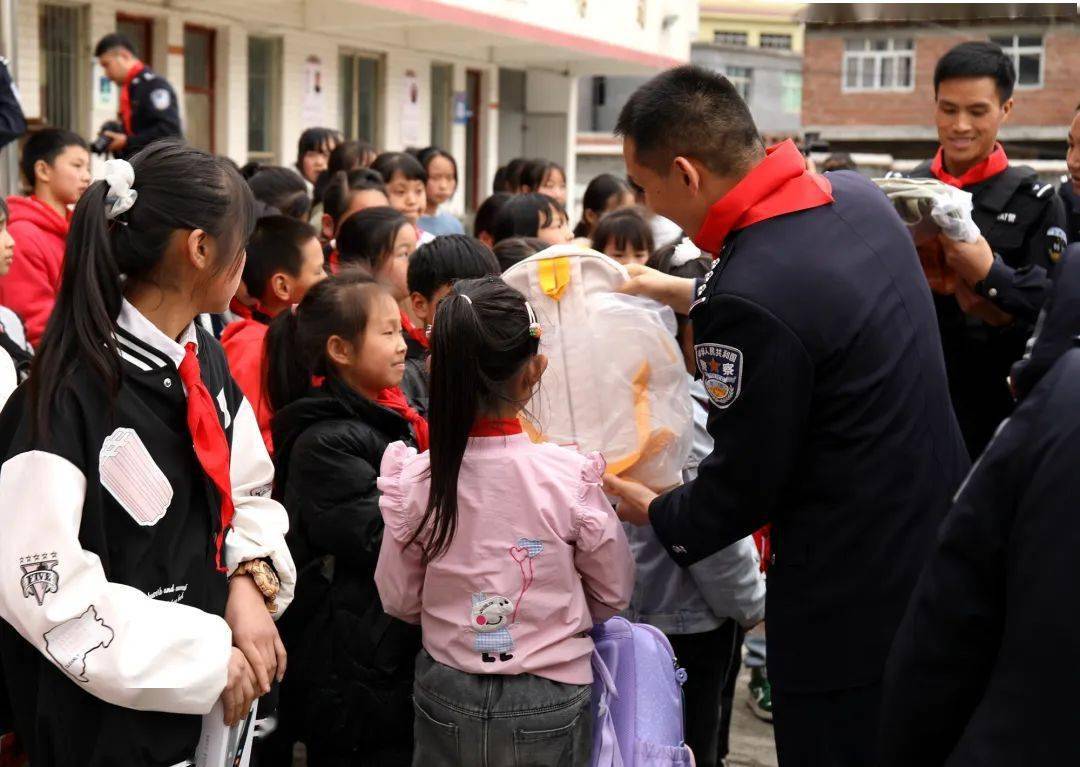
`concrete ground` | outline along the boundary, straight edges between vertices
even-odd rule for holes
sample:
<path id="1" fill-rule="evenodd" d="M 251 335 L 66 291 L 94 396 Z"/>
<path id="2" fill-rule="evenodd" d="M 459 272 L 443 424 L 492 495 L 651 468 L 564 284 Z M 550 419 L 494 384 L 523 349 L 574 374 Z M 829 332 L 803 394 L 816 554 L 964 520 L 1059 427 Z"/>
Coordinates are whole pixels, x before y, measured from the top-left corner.
<path id="1" fill-rule="evenodd" d="M 729 749 L 729 755 L 726 761 L 728 767 L 778 767 L 772 725 L 758 719 L 751 711 L 747 704 L 749 695 L 747 687 L 749 680 L 749 671 L 744 667 L 741 672 L 737 687 L 732 715 Z"/>

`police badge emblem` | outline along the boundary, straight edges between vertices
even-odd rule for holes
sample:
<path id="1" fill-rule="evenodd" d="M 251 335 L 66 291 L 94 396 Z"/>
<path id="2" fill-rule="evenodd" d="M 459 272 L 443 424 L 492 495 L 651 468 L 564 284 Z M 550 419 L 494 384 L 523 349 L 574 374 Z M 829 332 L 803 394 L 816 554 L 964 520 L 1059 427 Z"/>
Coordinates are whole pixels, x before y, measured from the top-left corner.
<path id="1" fill-rule="evenodd" d="M 698 368 L 702 376 L 704 387 L 714 405 L 721 409 L 726 409 L 736 400 L 741 392 L 741 384 L 743 365 L 743 354 L 739 349 L 721 344 L 706 343 L 695 345 L 695 355 Z"/>
<path id="2" fill-rule="evenodd" d="M 171 104 L 171 93 L 166 89 L 160 88 L 151 92 L 150 97 L 153 106 L 159 111 L 163 111 L 169 108 Z"/>

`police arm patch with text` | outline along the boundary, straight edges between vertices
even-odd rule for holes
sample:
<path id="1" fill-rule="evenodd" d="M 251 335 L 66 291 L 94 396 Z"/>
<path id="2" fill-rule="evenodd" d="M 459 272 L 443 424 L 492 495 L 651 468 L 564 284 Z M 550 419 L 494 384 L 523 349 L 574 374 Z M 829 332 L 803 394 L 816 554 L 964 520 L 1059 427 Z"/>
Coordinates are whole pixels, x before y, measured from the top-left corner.
<path id="1" fill-rule="evenodd" d="M 704 387 L 714 405 L 722 410 L 727 408 L 740 396 L 743 368 L 743 353 L 737 348 L 721 344 L 704 343 L 695 345 L 695 355 L 697 366 L 702 376 Z"/>

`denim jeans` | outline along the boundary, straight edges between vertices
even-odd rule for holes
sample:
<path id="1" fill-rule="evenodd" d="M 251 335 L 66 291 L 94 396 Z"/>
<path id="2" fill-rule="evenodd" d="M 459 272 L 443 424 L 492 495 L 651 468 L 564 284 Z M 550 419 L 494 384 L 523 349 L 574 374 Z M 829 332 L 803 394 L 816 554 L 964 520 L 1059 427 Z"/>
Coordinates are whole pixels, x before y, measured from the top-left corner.
<path id="1" fill-rule="evenodd" d="M 591 686 L 563 684 L 533 675 L 475 675 L 459 671 L 434 661 L 424 650 L 417 658 L 414 691 L 415 725 L 413 767 L 587 767 L 591 761 L 592 739 Z"/>

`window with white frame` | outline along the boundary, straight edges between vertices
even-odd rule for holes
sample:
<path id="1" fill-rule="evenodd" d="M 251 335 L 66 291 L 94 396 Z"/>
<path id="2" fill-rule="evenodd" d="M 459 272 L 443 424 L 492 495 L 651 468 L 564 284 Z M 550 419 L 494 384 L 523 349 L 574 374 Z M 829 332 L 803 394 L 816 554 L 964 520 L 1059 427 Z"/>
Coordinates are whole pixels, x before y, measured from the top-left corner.
<path id="1" fill-rule="evenodd" d="M 748 33 L 744 31 L 730 31 L 718 30 L 714 32 L 714 43 L 724 45 L 740 46 L 745 47 L 748 45 Z"/>
<path id="2" fill-rule="evenodd" d="M 781 102 L 782 110 L 787 114 L 801 114 L 802 90 L 802 72 L 783 72 L 781 82 L 782 89 L 781 94 Z"/>
<path id="3" fill-rule="evenodd" d="M 914 83 L 914 46 L 912 38 L 858 38 L 846 40 L 843 58 L 843 92 L 900 91 L 912 90 Z"/>
<path id="4" fill-rule="evenodd" d="M 249 161 L 272 163 L 276 161 L 278 145 L 279 99 L 282 65 L 282 42 L 280 38 L 248 37 L 248 149 Z"/>
<path id="5" fill-rule="evenodd" d="M 46 125 L 82 133 L 86 133 L 85 118 L 87 111 L 86 95 L 89 91 L 84 53 L 87 25 L 86 8 L 66 5 L 43 4 L 38 6 L 39 20 L 39 42 L 41 102 L 41 115 Z"/>
<path id="6" fill-rule="evenodd" d="M 1015 34 L 1002 36 L 991 36 L 990 41 L 1002 47 L 1003 51 L 1012 58 L 1016 74 L 1016 82 L 1018 88 L 1042 88 L 1043 80 L 1044 44 L 1042 35 L 1036 34 Z"/>
<path id="7" fill-rule="evenodd" d="M 759 40 L 759 46 L 764 49 L 781 50 L 792 50 L 793 46 L 793 36 L 790 34 L 768 33 L 761 33 Z"/>
<path id="8" fill-rule="evenodd" d="M 366 141 L 376 146 L 381 146 L 380 117 L 383 60 L 379 56 L 360 53 L 342 52 L 339 57 L 339 86 L 341 127 L 346 138 Z"/>
<path id="9" fill-rule="evenodd" d="M 735 66 L 726 66 L 724 72 L 725 75 L 742 97 L 744 101 L 748 102 L 750 98 L 752 77 L 752 69 L 747 67 Z"/>

